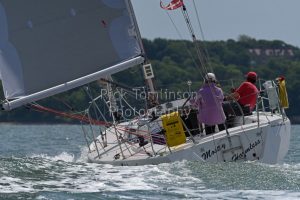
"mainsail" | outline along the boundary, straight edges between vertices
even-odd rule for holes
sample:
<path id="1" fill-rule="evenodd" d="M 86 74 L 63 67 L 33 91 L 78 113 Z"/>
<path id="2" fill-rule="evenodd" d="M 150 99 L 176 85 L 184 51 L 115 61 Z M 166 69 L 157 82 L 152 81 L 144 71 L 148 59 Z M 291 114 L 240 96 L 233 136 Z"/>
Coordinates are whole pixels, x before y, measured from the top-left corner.
<path id="1" fill-rule="evenodd" d="M 12 100 L 2 106 L 7 110 L 83 85 L 96 80 L 107 75 L 115 73 L 144 62 L 141 43 L 132 8 L 129 0 L 28 0 L 24 1 L 14 0 L 0 0 L 0 72 L 5 96 L 7 100 Z"/>

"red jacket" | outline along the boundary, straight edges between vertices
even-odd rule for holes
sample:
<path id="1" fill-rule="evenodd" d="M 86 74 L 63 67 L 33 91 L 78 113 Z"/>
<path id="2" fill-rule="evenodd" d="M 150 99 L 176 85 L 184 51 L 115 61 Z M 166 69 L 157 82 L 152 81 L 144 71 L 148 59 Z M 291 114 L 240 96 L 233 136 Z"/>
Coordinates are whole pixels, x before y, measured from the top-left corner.
<path id="1" fill-rule="evenodd" d="M 254 84 L 250 82 L 246 81 L 244 81 L 236 91 L 239 95 L 240 96 L 238 100 L 239 103 L 244 106 L 246 105 L 250 105 L 250 110 L 252 111 L 255 107 L 256 105 L 257 95 L 259 91 L 258 90 Z"/>

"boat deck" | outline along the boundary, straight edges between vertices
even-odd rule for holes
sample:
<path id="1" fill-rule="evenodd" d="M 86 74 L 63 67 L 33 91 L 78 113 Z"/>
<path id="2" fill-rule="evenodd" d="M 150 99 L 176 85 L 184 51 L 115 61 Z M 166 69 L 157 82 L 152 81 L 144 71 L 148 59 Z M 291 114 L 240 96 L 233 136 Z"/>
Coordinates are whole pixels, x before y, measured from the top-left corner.
<path id="1" fill-rule="evenodd" d="M 278 124 L 284 122 L 280 116 L 269 113 L 260 114 L 260 123 L 258 124 L 255 112 L 253 115 L 245 117 L 245 125 L 241 125 L 228 129 L 230 137 L 225 130 L 209 135 L 199 134 L 192 137 L 187 137 L 186 142 L 180 145 L 169 147 L 164 144 L 153 144 L 149 139 L 146 144 L 140 147 L 138 140 L 126 140 L 127 131 L 121 130 L 115 130 L 118 129 L 118 125 L 115 127 L 111 127 L 106 130 L 106 139 L 107 145 L 104 146 L 100 136 L 97 138 L 96 142 L 90 143 L 90 151 L 88 155 L 90 162 L 111 164 L 122 163 L 131 163 L 131 165 L 149 164 L 158 164 L 162 162 L 169 162 L 174 158 L 169 158 L 175 155 L 178 157 L 187 158 L 192 154 L 196 155 L 190 160 L 202 160 L 204 149 L 212 149 L 205 152 L 216 151 L 221 148 L 223 157 L 228 157 L 232 156 L 233 152 L 238 152 L 242 154 L 244 148 L 247 148 L 250 144 L 251 150 L 254 143 L 259 141 L 260 146 L 253 155 L 257 154 L 257 159 L 262 157 L 263 141 L 264 136 L 259 133 L 267 134 L 267 127 L 274 122 Z M 194 147 L 199 148 L 192 153 L 191 151 Z M 245 145 L 247 147 L 243 147 L 243 143 L 250 143 Z M 183 155 L 186 150 L 189 155 Z M 124 127 L 124 124 L 120 124 L 120 127 Z M 123 135 L 124 139 L 119 140 Z M 224 160 L 228 160 L 228 158 L 223 158 Z M 230 149 L 226 148 L 231 145 Z M 209 157 L 212 153 L 208 153 Z M 138 161 L 146 161 L 141 163 Z M 244 134 L 246 137 L 242 138 Z M 118 141 L 117 134 L 119 138 Z"/>

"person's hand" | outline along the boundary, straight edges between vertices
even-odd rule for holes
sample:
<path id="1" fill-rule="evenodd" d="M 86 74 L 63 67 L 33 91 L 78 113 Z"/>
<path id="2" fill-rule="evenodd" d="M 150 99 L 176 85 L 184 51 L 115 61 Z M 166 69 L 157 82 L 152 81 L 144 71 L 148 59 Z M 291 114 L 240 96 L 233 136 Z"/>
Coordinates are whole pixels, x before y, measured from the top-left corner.
<path id="1" fill-rule="evenodd" d="M 234 92 L 230 95 L 237 101 L 240 99 L 240 96 L 238 92 Z"/>
<path id="2" fill-rule="evenodd" d="M 265 90 L 260 90 L 259 93 L 260 97 L 261 96 L 265 95 Z"/>
<path id="3" fill-rule="evenodd" d="M 232 93 L 228 95 L 226 95 L 225 99 L 228 101 L 235 100 L 237 100 L 235 101 L 239 100 L 240 96 L 239 93 L 235 92 Z"/>

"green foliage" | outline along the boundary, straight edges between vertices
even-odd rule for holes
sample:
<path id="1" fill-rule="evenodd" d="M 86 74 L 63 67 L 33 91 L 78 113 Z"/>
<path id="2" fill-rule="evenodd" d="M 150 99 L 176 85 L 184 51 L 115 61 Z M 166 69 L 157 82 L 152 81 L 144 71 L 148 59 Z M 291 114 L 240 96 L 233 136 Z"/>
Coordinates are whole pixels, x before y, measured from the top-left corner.
<path id="1" fill-rule="evenodd" d="M 300 87 L 300 49 L 278 40 L 271 41 L 263 40 L 257 40 L 245 35 L 241 35 L 238 40 L 217 41 L 203 42 L 199 43 L 201 49 L 205 48 L 204 52 L 208 52 L 209 60 L 207 64 L 208 70 L 213 69 L 224 91 L 229 92 L 230 87 L 237 87 L 244 78 L 244 74 L 251 70 L 256 71 L 263 80 L 274 79 L 281 75 L 286 77 L 287 87 L 291 109 L 286 110 L 291 118 L 297 118 L 300 114 L 300 94 L 298 91 Z M 203 82 L 203 73 L 197 60 L 196 49 L 191 41 L 175 40 L 168 40 L 159 38 L 152 41 L 144 39 L 143 42 L 147 57 L 151 61 L 155 75 L 155 85 L 158 90 L 163 89 L 186 91 L 188 90 L 187 81 L 192 81 L 192 89 L 197 90 Z M 84 90 L 80 88 L 47 99 L 40 102 L 41 104 L 61 110 L 68 111 L 73 109 L 78 110 L 83 110 L 88 106 L 89 99 Z M 54 122 L 62 120 L 51 115 L 30 112 L 23 108 L 9 113 L 4 112 L 0 112 L 0 121 L 27 122 L 43 122 L 47 121 Z M 113 76 L 115 80 L 130 87 L 143 86 L 144 82 L 141 67 L 136 67 L 119 73 Z M 264 50 L 269 49 L 291 49 L 295 55 L 291 56 L 257 56 L 250 53 L 248 49 L 260 49 Z M 92 95 L 96 97 L 99 93 L 100 88 L 95 84 L 90 85 Z"/>

